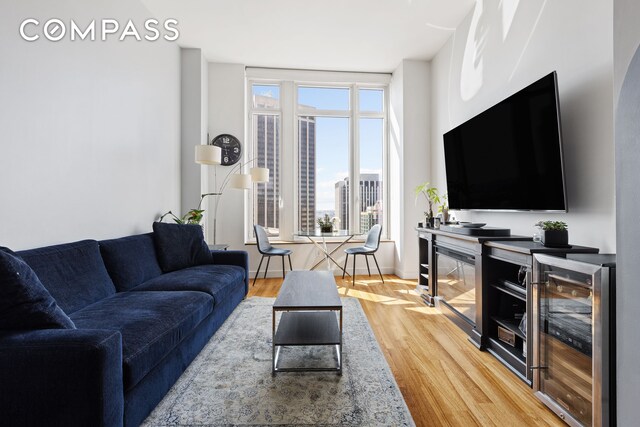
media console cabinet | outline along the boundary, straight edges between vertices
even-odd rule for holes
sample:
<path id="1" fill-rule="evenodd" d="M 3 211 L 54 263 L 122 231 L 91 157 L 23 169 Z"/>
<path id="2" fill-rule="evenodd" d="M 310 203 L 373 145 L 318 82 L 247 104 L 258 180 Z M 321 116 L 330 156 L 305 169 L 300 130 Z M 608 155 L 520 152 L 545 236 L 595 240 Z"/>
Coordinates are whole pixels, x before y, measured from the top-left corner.
<path id="1" fill-rule="evenodd" d="M 484 244 L 488 239 L 505 240 L 524 240 L 528 238 L 521 236 L 479 236 L 450 232 L 440 229 L 418 228 L 420 269 L 418 288 L 425 303 L 431 306 L 437 305 L 445 315 L 468 334 L 472 343 L 482 349 L 485 343 L 485 325 L 483 321 L 483 262 Z"/>
<path id="2" fill-rule="evenodd" d="M 439 307 L 442 312 L 468 334 L 471 342 L 479 349 L 489 351 L 528 385 L 532 385 L 533 340 L 527 340 L 527 332 L 532 330 L 532 273 L 534 266 L 534 254 L 540 253 L 563 257 L 571 253 L 599 253 L 597 248 L 572 245 L 565 248 L 552 248 L 546 247 L 526 236 L 510 236 L 508 230 L 486 227 L 475 232 L 482 235 L 473 235 L 474 231 L 462 230 L 455 232 L 442 229 L 418 228 L 420 273 L 417 289 L 427 305 Z"/>

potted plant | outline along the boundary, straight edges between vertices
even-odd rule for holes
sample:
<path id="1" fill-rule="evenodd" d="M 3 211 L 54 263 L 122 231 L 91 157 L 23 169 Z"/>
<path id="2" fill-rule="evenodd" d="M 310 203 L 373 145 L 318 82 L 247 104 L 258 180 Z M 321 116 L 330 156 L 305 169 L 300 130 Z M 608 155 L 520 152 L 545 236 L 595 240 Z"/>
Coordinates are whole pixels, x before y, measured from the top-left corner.
<path id="1" fill-rule="evenodd" d="M 321 232 L 324 233 L 329 233 L 333 232 L 333 228 L 335 221 L 336 223 L 337 218 L 330 218 L 328 214 L 325 214 L 324 217 L 320 218 L 317 219 L 317 222 L 320 227 Z"/>
<path id="2" fill-rule="evenodd" d="M 183 217 L 179 217 L 172 213 L 172 211 L 169 211 L 161 216 L 159 221 L 162 222 L 163 218 L 168 215 L 172 216 L 174 221 L 179 224 L 199 224 L 203 217 L 204 210 L 198 209 L 192 209 L 186 213 Z"/>
<path id="3" fill-rule="evenodd" d="M 426 219 L 427 223 L 432 227 L 434 223 L 434 214 L 433 212 L 434 204 L 436 205 L 440 204 L 441 200 L 438 191 L 437 187 L 432 187 L 429 182 L 426 182 L 417 186 L 414 191 L 416 198 L 416 203 L 421 194 L 423 195 L 427 201 L 428 205 L 428 210 L 424 212 Z"/>
<path id="4" fill-rule="evenodd" d="M 547 247 L 564 247 L 568 246 L 568 227 L 566 223 L 562 221 L 539 221 L 534 225 L 542 230 L 541 239 L 542 244 Z"/>
<path id="5" fill-rule="evenodd" d="M 442 202 L 438 208 L 438 213 L 442 215 L 442 218 L 443 224 L 447 224 L 449 221 L 449 213 L 448 200 L 448 196 L 446 192 L 441 198 L 441 202 Z"/>

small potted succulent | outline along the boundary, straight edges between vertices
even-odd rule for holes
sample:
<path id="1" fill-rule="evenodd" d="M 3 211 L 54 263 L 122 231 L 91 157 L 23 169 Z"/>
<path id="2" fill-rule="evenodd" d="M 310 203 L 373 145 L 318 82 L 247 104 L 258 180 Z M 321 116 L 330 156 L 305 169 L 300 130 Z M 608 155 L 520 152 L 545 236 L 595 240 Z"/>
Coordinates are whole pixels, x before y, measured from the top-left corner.
<path id="1" fill-rule="evenodd" d="M 564 247 L 568 246 L 568 227 L 566 223 L 562 221 L 539 221 L 534 225 L 542 230 L 541 241 L 544 246 L 549 247 Z"/>
<path id="2" fill-rule="evenodd" d="M 335 223 L 337 222 L 337 218 L 336 217 L 332 218 L 330 218 L 328 214 L 325 214 L 324 217 L 316 219 L 322 233 L 329 233 L 333 232 L 333 228 Z"/>

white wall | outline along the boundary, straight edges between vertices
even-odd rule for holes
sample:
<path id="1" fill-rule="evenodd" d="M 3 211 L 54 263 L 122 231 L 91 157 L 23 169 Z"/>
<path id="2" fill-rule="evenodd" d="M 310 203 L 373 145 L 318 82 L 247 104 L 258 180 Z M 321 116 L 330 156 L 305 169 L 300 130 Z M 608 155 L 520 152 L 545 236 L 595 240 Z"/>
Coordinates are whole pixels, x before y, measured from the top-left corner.
<path id="1" fill-rule="evenodd" d="M 211 139 L 220 134 L 226 133 L 236 136 L 243 145 L 243 155 L 247 149 L 244 135 L 245 131 L 245 100 L 245 81 L 244 66 L 240 64 L 231 64 L 209 63 L 208 69 L 209 73 L 208 90 L 209 108 L 208 127 Z M 217 217 L 217 230 L 216 243 L 229 243 L 234 249 L 244 249 L 244 191 L 227 188 L 220 200 Z M 217 191 L 224 179 L 232 168 L 231 166 L 207 166 L 206 169 L 208 173 L 208 191 Z M 213 212 L 216 196 L 211 196 L 206 199 L 208 213 L 206 225 L 208 242 L 213 242 Z"/>
<path id="2" fill-rule="evenodd" d="M 621 88 L 630 64 L 640 42 L 640 25 L 637 25 L 640 14 L 640 3 L 636 0 L 614 0 L 614 18 L 613 22 L 614 34 L 613 46 L 614 50 L 614 108 L 616 108 L 618 103 Z"/>
<path id="3" fill-rule="evenodd" d="M 458 218 L 510 228 L 514 234 L 532 235 L 534 229 L 533 224 L 541 219 L 558 219 L 568 222 L 571 243 L 598 247 L 603 252 L 615 252 L 614 159 L 613 153 L 612 68 L 612 54 L 613 14 L 612 1 L 587 2 L 576 0 L 553 1 L 543 0 L 509 0 L 497 1 L 479 0 L 474 9 L 453 34 L 449 41 L 432 61 L 432 178 L 442 190 L 446 187 L 442 134 L 446 132 L 548 73 L 557 69 L 563 130 L 566 178 L 569 213 L 556 215 L 523 213 L 457 213 Z"/>
<path id="4" fill-rule="evenodd" d="M 402 278 L 415 279 L 418 273 L 418 238 L 415 229 L 418 223 L 424 221 L 425 206 L 422 202 L 415 203 L 414 188 L 428 179 L 430 172 L 430 86 L 430 64 L 424 61 L 404 60 L 394 72 L 390 86 L 390 196 L 391 237 L 396 241 L 394 257 L 395 274 Z"/>
<path id="5" fill-rule="evenodd" d="M 207 143 L 208 103 L 208 64 L 202 54 L 201 49 L 191 48 L 181 48 L 181 168 L 181 210 L 179 215 L 183 215 L 190 210 L 197 208 L 200 201 L 202 181 L 201 172 L 201 166 L 194 162 L 194 146 Z"/>
<path id="6" fill-rule="evenodd" d="M 397 244 L 394 251 L 394 265 L 399 267 L 404 253 L 404 248 L 401 241 L 404 235 L 404 222 L 402 206 L 404 198 L 401 190 L 403 186 L 402 178 L 403 158 L 404 110 L 403 98 L 404 94 L 404 63 L 400 63 L 394 72 L 389 87 L 389 211 L 390 236 L 395 239 Z M 395 274 L 401 275 L 400 269 L 396 268 Z"/>
<path id="7" fill-rule="evenodd" d="M 640 148 L 638 144 L 640 137 L 640 125 L 637 120 L 640 115 L 640 29 L 638 23 L 640 19 L 640 4 L 635 0 L 614 0 L 614 77 L 616 116 L 616 181 L 617 223 L 617 284 L 616 288 L 617 348 L 617 404 L 618 426 L 637 425 L 637 397 L 640 393 L 640 371 L 637 366 L 638 356 L 640 349 L 640 333 L 637 327 L 640 296 L 640 289 L 637 285 L 640 268 L 638 264 L 638 241 L 640 241 L 640 227 L 638 221 L 640 214 L 640 200 L 638 196 L 638 184 L 640 180 Z"/>
<path id="8" fill-rule="evenodd" d="M 51 42 L 43 39 L 29 43 L 20 38 L 18 28 L 25 16 L 45 21 L 52 17 L 86 23 L 93 19 L 112 18 L 121 20 L 134 19 L 140 25 L 150 15 L 139 3 L 121 0 L 87 3 L 79 0 L 52 2 L 39 1 L 3 3 L 0 17 L 0 244 L 21 249 L 88 238 L 100 239 L 150 231 L 152 222 L 164 211 L 179 208 L 180 59 L 178 45 L 169 42 L 69 41 Z"/>

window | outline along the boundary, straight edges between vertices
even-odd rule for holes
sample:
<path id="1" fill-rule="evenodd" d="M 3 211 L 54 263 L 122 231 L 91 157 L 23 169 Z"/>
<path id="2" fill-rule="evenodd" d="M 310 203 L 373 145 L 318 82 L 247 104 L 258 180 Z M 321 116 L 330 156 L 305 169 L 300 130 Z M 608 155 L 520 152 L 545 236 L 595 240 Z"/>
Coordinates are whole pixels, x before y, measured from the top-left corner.
<path id="1" fill-rule="evenodd" d="M 360 180 L 359 193 L 359 222 L 360 232 L 365 233 L 375 224 L 383 224 L 383 220 L 385 211 L 383 202 L 384 136 L 385 125 L 384 120 L 384 92 L 379 89 L 359 89 L 359 108 L 361 112 L 359 123 L 359 176 Z"/>
<path id="2" fill-rule="evenodd" d="M 256 184 L 249 196 L 252 202 L 247 230 L 252 230 L 252 223 L 265 226 L 271 235 L 287 240 L 293 239 L 297 231 L 312 231 L 317 228 L 317 219 L 326 215 L 336 219 L 337 228 L 366 233 L 375 224 L 385 225 L 387 207 L 385 203 L 387 120 L 386 96 L 388 76 L 383 76 L 380 82 L 327 84 L 320 79 L 313 84 L 293 79 L 273 80 L 249 79 L 251 134 L 251 158 L 255 158 L 256 163 L 271 170 L 271 181 L 267 184 Z M 249 238 L 253 238 L 252 231 L 247 233 Z"/>
<path id="3" fill-rule="evenodd" d="M 340 117 L 300 116 L 298 120 L 299 135 L 298 142 L 299 165 L 298 172 L 300 186 L 298 191 L 299 219 L 299 229 L 303 231 L 314 231 L 317 219 L 327 214 L 330 218 L 339 217 L 340 198 L 337 189 L 337 184 L 348 176 L 349 164 L 349 118 Z M 340 228 L 349 223 L 341 218 Z"/>

